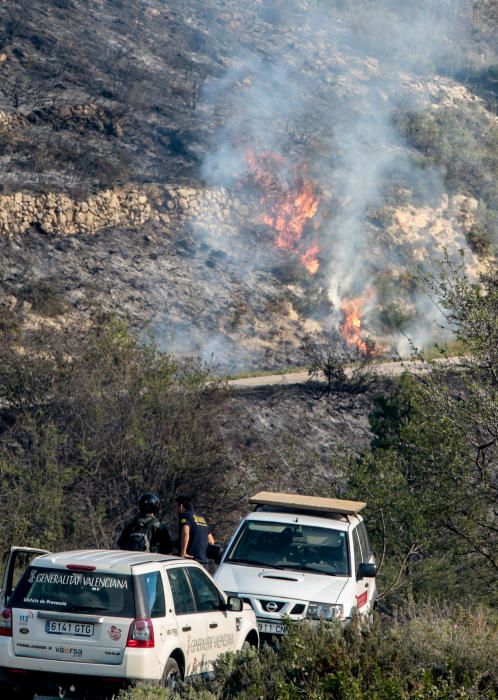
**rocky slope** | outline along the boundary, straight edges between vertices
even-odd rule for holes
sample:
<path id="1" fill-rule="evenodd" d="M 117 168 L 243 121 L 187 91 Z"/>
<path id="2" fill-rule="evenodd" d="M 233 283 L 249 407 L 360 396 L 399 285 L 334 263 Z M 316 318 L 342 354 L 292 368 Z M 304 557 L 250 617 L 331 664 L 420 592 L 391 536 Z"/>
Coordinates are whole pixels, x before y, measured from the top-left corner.
<path id="1" fill-rule="evenodd" d="M 55 324 L 87 323 L 95 311 L 121 314 L 145 337 L 151 333 L 167 351 L 198 354 L 226 373 L 244 368 L 274 368 L 303 362 L 302 347 L 310 332 L 325 336 L 333 325 L 346 326 L 350 307 L 356 310 L 349 341 L 360 345 L 370 335 L 383 351 L 402 350 L 406 334 L 421 343 L 434 338 L 436 314 L 421 290 L 416 269 L 433 270 L 445 250 L 453 257 L 462 249 L 467 266 L 478 272 L 492 234 L 494 139 L 498 131 L 491 81 L 473 79 L 496 59 L 486 33 L 487 20 L 478 25 L 467 4 L 445 0 L 440 7 L 428 1 L 408 11 L 386 0 L 371 14 L 366 2 L 354 14 L 340 2 L 311 1 L 230 3 L 164 0 L 99 0 L 90 5 L 80 0 L 9 0 L 1 5 L 0 87 L 0 215 L 1 309 L 29 329 L 48 317 Z M 472 179 L 464 159 L 458 173 L 451 170 L 455 148 L 460 155 L 472 151 Z"/>

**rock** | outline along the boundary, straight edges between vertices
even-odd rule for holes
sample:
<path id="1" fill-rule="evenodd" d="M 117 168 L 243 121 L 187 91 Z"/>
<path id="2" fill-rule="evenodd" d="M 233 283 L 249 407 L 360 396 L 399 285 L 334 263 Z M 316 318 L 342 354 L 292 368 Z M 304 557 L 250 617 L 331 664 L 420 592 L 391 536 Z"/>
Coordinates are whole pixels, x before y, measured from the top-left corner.
<path id="1" fill-rule="evenodd" d="M 71 107 L 68 105 L 63 105 L 59 110 L 59 117 L 63 119 L 69 119 L 73 116 Z"/>

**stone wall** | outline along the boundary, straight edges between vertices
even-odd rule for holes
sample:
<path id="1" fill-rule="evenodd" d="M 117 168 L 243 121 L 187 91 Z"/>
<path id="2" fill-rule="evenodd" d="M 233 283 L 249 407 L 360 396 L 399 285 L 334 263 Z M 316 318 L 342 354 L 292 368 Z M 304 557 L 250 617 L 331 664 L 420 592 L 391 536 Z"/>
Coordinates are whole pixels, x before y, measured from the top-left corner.
<path id="1" fill-rule="evenodd" d="M 12 237 L 24 234 L 33 227 L 50 234 L 71 235 L 79 233 L 94 233 L 102 228 L 115 227 L 133 229 L 153 220 L 169 228 L 189 217 L 206 221 L 210 219 L 225 220 L 237 212 L 242 216 L 247 215 L 248 209 L 229 193 L 222 189 L 212 190 L 168 185 L 164 186 L 150 185 L 142 188 L 123 187 L 103 191 L 82 201 L 76 200 L 63 193 L 50 193 L 39 195 L 20 192 L 0 197 L 0 236 Z"/>
<path id="2" fill-rule="evenodd" d="M 16 129 L 20 127 L 25 125 L 27 122 L 26 118 L 22 115 L 17 113 L 5 111 L 0 111 L 0 129 L 5 130 Z"/>

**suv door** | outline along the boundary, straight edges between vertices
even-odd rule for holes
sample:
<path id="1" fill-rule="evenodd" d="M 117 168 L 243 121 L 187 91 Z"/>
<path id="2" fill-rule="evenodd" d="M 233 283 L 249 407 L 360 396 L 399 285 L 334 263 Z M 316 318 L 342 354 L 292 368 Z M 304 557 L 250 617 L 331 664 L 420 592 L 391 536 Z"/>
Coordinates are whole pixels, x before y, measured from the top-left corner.
<path id="1" fill-rule="evenodd" d="M 178 638 L 185 655 L 185 676 L 207 672 L 209 664 L 205 648 L 207 634 L 205 617 L 197 612 L 196 604 L 190 581 L 185 567 L 171 567 L 166 570 L 171 591 L 178 630 Z"/>
<path id="2" fill-rule="evenodd" d="M 27 547 L 13 547 L 4 553 L 2 562 L 3 568 L 3 573 L 2 586 L 0 592 L 0 609 L 6 606 L 9 597 L 27 568 L 31 562 L 36 556 L 51 553 L 47 550 L 43 550 Z"/>
<path id="3" fill-rule="evenodd" d="M 352 531 L 354 556 L 354 567 L 353 572 L 356 588 L 355 593 L 356 605 L 358 612 L 362 615 L 368 614 L 373 606 L 376 594 L 376 585 L 375 578 L 358 578 L 358 571 L 361 563 L 374 563 L 374 558 L 369 546 L 368 538 L 366 534 L 366 530 L 361 531 L 360 527 L 366 528 L 362 522 Z"/>
<path id="4" fill-rule="evenodd" d="M 226 610 L 225 598 L 211 578 L 200 567 L 187 567 L 188 574 L 191 582 L 197 609 L 205 618 L 207 630 L 207 656 L 211 665 L 221 653 L 236 650 L 236 614 Z"/>

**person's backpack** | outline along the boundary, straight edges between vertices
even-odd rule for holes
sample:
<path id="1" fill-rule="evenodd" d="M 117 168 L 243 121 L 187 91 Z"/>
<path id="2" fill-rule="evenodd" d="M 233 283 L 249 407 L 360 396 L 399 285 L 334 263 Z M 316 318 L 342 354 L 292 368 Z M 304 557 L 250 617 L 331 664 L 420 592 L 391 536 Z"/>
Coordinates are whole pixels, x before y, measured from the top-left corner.
<path id="1" fill-rule="evenodd" d="M 126 549 L 130 551 L 141 551 L 150 552 L 151 550 L 152 526 L 158 522 L 155 518 L 144 519 L 140 518 L 134 521 L 132 528 L 127 540 Z"/>

